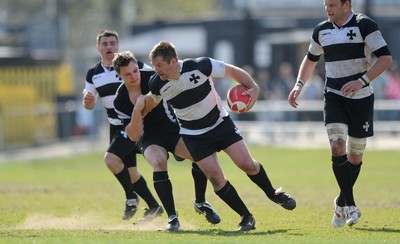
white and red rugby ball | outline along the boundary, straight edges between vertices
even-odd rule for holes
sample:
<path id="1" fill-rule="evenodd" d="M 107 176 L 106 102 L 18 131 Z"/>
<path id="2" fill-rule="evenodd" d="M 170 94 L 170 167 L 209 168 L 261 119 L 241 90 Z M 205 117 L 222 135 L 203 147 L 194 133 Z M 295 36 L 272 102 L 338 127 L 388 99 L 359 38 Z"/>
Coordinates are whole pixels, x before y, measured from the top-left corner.
<path id="1" fill-rule="evenodd" d="M 236 85 L 228 90 L 227 97 L 227 103 L 230 110 L 236 113 L 243 113 L 247 111 L 248 111 L 248 106 L 250 103 L 251 99 L 250 95 L 243 95 L 241 94 L 247 90 L 245 86 L 241 85 Z"/>

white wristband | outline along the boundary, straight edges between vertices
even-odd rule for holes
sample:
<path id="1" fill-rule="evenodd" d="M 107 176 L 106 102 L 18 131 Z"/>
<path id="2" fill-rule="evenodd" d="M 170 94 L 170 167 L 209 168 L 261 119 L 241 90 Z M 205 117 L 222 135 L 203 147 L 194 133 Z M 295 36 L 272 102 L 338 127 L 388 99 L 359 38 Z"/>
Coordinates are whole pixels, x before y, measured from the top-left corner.
<path id="1" fill-rule="evenodd" d="M 304 86 L 304 81 L 303 81 L 299 79 L 298 81 L 297 79 L 295 86 L 297 86 L 301 88 Z"/>
<path id="2" fill-rule="evenodd" d="M 371 81 L 370 80 L 365 73 L 363 76 L 359 78 L 359 80 L 363 86 L 364 87 L 368 85 Z"/>

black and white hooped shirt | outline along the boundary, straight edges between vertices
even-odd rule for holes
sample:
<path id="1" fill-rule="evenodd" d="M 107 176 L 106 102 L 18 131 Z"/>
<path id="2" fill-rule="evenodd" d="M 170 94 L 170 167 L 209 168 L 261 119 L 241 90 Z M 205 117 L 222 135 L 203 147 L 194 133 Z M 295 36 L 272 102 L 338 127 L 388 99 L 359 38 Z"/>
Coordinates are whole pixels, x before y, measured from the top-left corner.
<path id="1" fill-rule="evenodd" d="M 213 129 L 223 121 L 223 117 L 228 116 L 228 112 L 223 108 L 221 99 L 216 90 L 212 78 L 213 77 L 223 78 L 225 74 L 225 67 L 224 62 L 205 57 L 200 58 L 180 60 L 178 62 L 180 66 L 180 76 L 178 80 L 172 80 L 162 81 L 158 75 L 153 76 L 149 84 L 150 90 L 154 99 L 157 100 L 164 99 L 172 106 L 178 119 L 180 126 L 180 134 L 189 135 L 198 135 L 203 134 Z"/>
<path id="2" fill-rule="evenodd" d="M 143 126 L 144 126 L 143 130 L 146 131 L 153 130 L 157 131 L 158 130 L 166 125 L 174 126 L 179 127 L 173 110 L 169 104 L 163 100 L 151 111 L 144 117 Z M 135 106 L 132 102 L 129 96 L 129 92 L 127 88 L 123 82 L 118 89 L 114 101 L 114 107 L 119 117 L 123 121 L 123 125 L 126 126 L 131 120 L 131 116 Z M 140 71 L 141 75 L 141 94 L 145 95 L 149 93 L 149 88 L 148 84 L 150 76 L 149 75 L 155 72 L 148 72 Z M 162 131 L 159 132 L 162 133 Z"/>
<path id="3" fill-rule="evenodd" d="M 334 23 L 327 21 L 322 22 L 315 27 L 307 55 L 310 60 L 315 62 L 319 60 L 320 56 L 324 54 L 326 75 L 326 91 L 334 93 L 343 96 L 340 90 L 343 85 L 350 81 L 359 79 L 372 65 L 375 58 L 385 55 L 390 55 L 387 45 L 376 23 L 368 17 L 359 13 L 352 13 L 347 20 L 342 26 L 338 26 Z M 370 96 L 373 92 L 372 86 L 368 85 L 356 93 L 352 98 L 358 99 Z"/>
<path id="4" fill-rule="evenodd" d="M 117 75 L 115 70 L 111 67 L 110 71 L 100 62 L 99 62 L 87 71 L 85 86 L 83 92 L 91 92 L 96 98 L 100 97 L 102 103 L 107 112 L 108 122 L 113 125 L 122 125 L 122 123 L 114 109 L 113 103 L 117 89 L 122 84 L 122 79 Z M 148 71 L 152 71 L 153 69 L 145 63 L 138 61 L 139 70 Z"/>

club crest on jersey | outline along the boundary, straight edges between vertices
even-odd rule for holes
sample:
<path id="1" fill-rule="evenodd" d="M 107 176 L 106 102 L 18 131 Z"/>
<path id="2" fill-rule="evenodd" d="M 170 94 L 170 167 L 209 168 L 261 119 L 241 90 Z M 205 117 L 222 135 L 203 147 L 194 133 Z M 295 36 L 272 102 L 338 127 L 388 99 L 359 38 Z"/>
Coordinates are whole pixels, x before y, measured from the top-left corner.
<path id="1" fill-rule="evenodd" d="M 193 84 L 197 84 L 199 82 L 198 79 L 200 79 L 200 76 L 195 74 L 196 73 L 192 73 L 189 79 L 189 81 L 195 83 Z"/>
<path id="2" fill-rule="evenodd" d="M 347 35 L 351 41 L 352 40 L 354 39 L 355 38 L 352 38 L 357 36 L 356 33 L 355 34 L 351 28 L 350 30 L 347 34 Z"/>

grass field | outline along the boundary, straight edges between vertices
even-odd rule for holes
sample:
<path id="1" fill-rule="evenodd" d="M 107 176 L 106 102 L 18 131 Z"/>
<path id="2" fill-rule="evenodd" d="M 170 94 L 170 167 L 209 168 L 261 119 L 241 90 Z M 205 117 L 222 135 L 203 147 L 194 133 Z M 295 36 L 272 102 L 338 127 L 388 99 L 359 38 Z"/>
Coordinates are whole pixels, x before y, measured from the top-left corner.
<path id="1" fill-rule="evenodd" d="M 174 233 L 164 231 L 168 218 L 164 215 L 150 224 L 142 225 L 137 224 L 137 219 L 143 215 L 143 210 L 139 210 L 132 221 L 124 221 L 120 219 L 124 205 L 124 193 L 114 177 L 106 168 L 102 160 L 104 152 L 96 152 L 70 157 L 55 158 L 50 160 L 18 161 L 0 164 L 0 243 L 400 243 L 400 151 L 377 151 L 367 150 L 359 179 L 355 188 L 355 196 L 362 215 L 359 224 L 352 228 L 346 227 L 334 230 L 330 223 L 333 211 L 332 202 L 338 191 L 331 167 L 329 150 L 287 149 L 268 147 L 251 147 L 252 155 L 263 164 L 275 187 L 283 186 L 283 189 L 296 198 L 298 207 L 292 211 L 287 211 L 268 200 L 262 192 L 222 153 L 219 157 L 226 176 L 235 187 L 255 217 L 257 229 L 246 233 L 236 231 L 240 218 L 214 194 L 210 184 L 208 186 L 207 199 L 220 214 L 222 221 L 219 225 L 213 226 L 207 223 L 204 217 L 195 213 L 193 209 L 194 190 L 190 170 L 191 166 L 189 162 L 170 162 L 169 173 L 174 189 L 175 201 L 181 224 L 181 231 Z M 145 177 L 150 188 L 153 192 L 151 167 L 139 156 L 139 169 Z M 142 200 L 139 207 L 146 207 Z"/>

